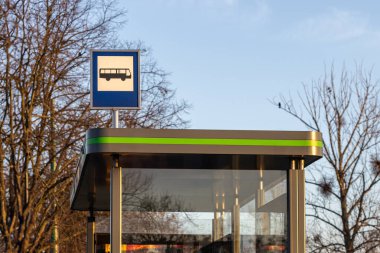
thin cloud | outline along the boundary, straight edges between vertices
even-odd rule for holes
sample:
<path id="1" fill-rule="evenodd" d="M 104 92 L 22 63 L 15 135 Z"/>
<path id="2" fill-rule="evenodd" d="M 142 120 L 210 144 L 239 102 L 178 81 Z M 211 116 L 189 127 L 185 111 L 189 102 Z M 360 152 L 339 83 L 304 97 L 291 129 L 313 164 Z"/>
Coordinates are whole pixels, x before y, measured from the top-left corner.
<path id="1" fill-rule="evenodd" d="M 239 2 L 239 0 L 156 0 L 158 1 L 162 4 L 164 5 L 171 6 L 181 5 L 205 7 L 229 7 L 236 6 Z"/>
<path id="2" fill-rule="evenodd" d="M 213 13 L 218 12 L 216 16 L 230 19 L 233 21 L 237 21 L 242 24 L 248 27 L 258 24 L 262 23 L 268 20 L 272 12 L 267 0 L 252 0 L 248 1 L 236 0 L 156 0 L 161 4 L 165 6 L 169 6 L 174 8 L 179 6 L 189 8 L 197 8 L 204 12 L 209 12 Z"/>
<path id="3" fill-rule="evenodd" d="M 326 13 L 315 17 L 312 17 L 302 21 L 297 25 L 287 32 L 291 39 L 300 40 L 309 40 L 331 42 L 345 41 L 365 37 L 370 37 L 377 38 L 379 34 L 377 31 L 371 28 L 369 17 L 357 12 L 332 9 Z"/>
<path id="4" fill-rule="evenodd" d="M 238 0 L 224 0 L 224 3 L 228 6 L 233 6 L 237 4 L 238 2 Z"/>
<path id="5" fill-rule="evenodd" d="M 267 20 L 271 13 L 271 10 L 266 0 L 255 0 L 257 1 L 253 1 L 253 5 L 250 9 L 254 10 L 252 11 L 254 12 L 250 15 L 250 19 L 248 15 L 247 19 L 254 23 L 265 21 Z"/>

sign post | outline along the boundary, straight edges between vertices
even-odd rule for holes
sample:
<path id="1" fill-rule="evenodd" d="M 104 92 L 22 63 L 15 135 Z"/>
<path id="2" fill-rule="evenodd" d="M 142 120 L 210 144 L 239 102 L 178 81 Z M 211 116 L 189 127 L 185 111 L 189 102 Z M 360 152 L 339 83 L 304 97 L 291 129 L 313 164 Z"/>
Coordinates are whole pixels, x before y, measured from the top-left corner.
<path id="1" fill-rule="evenodd" d="M 140 87 L 140 62 L 138 50 L 91 50 L 91 109 L 110 109 L 112 112 L 112 128 L 119 128 L 119 109 L 140 109 L 141 104 Z M 112 158 L 110 189 L 110 219 L 111 229 L 110 233 L 111 253 L 121 253 L 122 237 L 122 169 L 119 164 L 119 157 L 115 154 Z"/>

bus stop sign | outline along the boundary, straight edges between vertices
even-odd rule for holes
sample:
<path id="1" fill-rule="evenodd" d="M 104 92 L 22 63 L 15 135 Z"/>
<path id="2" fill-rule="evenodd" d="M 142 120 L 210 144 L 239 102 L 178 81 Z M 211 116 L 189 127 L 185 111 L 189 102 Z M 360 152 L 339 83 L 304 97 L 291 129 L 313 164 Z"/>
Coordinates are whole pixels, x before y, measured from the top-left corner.
<path id="1" fill-rule="evenodd" d="M 140 73 L 139 50 L 91 50 L 91 109 L 140 109 L 141 104 L 140 91 Z"/>

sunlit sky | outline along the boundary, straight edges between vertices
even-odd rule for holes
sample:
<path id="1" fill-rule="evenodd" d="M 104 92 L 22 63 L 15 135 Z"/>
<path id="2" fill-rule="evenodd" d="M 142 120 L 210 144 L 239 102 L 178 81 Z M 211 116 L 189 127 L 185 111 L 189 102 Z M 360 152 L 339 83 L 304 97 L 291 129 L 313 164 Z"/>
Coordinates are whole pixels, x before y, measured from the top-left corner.
<path id="1" fill-rule="evenodd" d="M 375 80 L 380 78 L 380 2 L 367 0 L 274 1 L 258 0 L 128 0 L 121 3 L 128 11 L 127 17 L 128 21 L 120 33 L 121 38 L 129 40 L 141 40 L 153 49 L 153 54 L 162 68 L 171 73 L 169 78 L 179 98 L 187 100 L 193 106 L 187 118 L 191 121 L 190 128 L 201 129 L 235 129 L 306 130 L 298 121 L 272 105 L 269 101 L 280 94 L 297 96 L 297 92 L 302 90 L 302 84 L 318 78 L 324 74 L 324 70 L 334 64 L 337 71 L 344 65 L 352 71 L 356 63 L 363 64 L 367 70 L 373 68 Z"/>

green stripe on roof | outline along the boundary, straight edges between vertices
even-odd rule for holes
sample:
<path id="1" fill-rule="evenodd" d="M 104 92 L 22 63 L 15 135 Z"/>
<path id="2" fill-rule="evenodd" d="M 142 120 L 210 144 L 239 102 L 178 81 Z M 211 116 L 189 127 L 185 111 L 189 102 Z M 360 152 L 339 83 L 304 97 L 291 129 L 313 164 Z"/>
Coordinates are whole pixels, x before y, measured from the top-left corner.
<path id="1" fill-rule="evenodd" d="M 144 144 L 183 145 L 213 145 L 236 146 L 278 146 L 301 147 L 323 147 L 322 141 L 314 140 L 284 140 L 262 139 L 231 139 L 197 138 L 159 138 L 137 137 L 97 137 L 95 138 L 91 138 L 87 140 L 87 144 Z"/>

